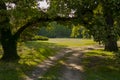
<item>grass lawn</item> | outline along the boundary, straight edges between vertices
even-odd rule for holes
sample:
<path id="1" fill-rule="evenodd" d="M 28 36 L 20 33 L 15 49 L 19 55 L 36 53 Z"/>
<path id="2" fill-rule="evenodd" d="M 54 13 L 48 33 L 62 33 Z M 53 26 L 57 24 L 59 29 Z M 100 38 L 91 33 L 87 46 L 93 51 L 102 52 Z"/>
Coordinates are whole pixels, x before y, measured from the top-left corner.
<path id="1" fill-rule="evenodd" d="M 91 39 L 86 39 L 72 38 L 50 38 L 48 42 L 47 40 L 47 42 L 51 43 L 55 43 L 55 44 L 64 46 L 69 47 L 76 47 L 83 46 L 96 44 L 96 42 L 95 42 Z M 46 42 L 46 41 L 45 41 L 45 42 Z"/>
<path id="2" fill-rule="evenodd" d="M 120 61 L 117 60 L 120 60 L 120 59 L 116 58 L 115 53 L 113 52 L 109 52 L 101 50 L 93 50 L 91 51 L 90 51 L 86 53 L 85 54 L 83 58 L 82 64 L 83 64 L 85 72 L 85 80 L 120 80 Z"/>

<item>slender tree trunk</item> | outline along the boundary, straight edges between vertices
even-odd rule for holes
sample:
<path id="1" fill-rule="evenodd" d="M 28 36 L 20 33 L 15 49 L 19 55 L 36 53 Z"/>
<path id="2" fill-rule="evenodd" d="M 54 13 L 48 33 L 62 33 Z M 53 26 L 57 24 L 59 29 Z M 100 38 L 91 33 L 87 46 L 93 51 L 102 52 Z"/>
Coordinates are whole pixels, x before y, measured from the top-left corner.
<path id="1" fill-rule="evenodd" d="M 108 51 L 118 51 L 117 39 L 116 34 L 112 34 L 114 33 L 114 21 L 111 15 L 109 14 L 107 14 L 105 18 L 106 18 L 106 24 L 107 22 L 106 31 L 106 36 L 107 34 L 105 44 L 105 50 Z"/>

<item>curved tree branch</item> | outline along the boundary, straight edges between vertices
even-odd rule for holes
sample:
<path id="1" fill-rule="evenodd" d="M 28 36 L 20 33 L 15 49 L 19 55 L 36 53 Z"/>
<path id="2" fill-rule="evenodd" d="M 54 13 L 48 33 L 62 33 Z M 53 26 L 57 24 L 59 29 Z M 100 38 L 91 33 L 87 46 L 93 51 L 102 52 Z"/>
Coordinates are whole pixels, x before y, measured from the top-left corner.
<path id="1" fill-rule="evenodd" d="M 21 33 L 28 27 L 31 25 L 32 25 L 39 22 L 45 22 L 58 21 L 68 21 L 73 20 L 78 18 L 76 17 L 63 17 L 57 16 L 59 17 L 51 18 L 37 18 L 35 17 L 30 20 L 20 28 L 18 30 L 13 36 L 17 39 L 19 38 Z"/>

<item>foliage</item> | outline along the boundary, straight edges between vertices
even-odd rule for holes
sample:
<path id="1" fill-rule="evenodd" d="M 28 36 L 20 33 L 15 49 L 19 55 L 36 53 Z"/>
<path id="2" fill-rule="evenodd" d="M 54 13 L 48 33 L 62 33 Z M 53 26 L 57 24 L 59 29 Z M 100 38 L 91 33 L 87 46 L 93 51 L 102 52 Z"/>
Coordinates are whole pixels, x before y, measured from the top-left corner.
<path id="1" fill-rule="evenodd" d="M 89 32 L 84 26 L 78 25 L 77 26 L 73 25 L 69 26 L 71 25 L 62 25 L 56 22 L 53 22 L 49 23 L 47 27 L 42 27 L 40 28 L 39 35 L 48 36 L 46 37 L 55 38 L 67 38 L 71 37 L 76 38 L 90 38 Z"/>
<path id="2" fill-rule="evenodd" d="M 31 39 L 34 40 L 40 40 L 44 41 L 48 40 L 48 37 L 42 36 L 37 36 L 39 35 L 35 36 Z"/>
<path id="3" fill-rule="evenodd" d="M 21 34 L 26 28 L 31 26 L 33 27 L 35 26 L 36 28 L 38 22 L 42 23 L 44 22 L 59 21 L 66 21 L 66 19 L 69 23 L 73 22 L 73 24 L 81 24 L 85 26 L 90 31 L 96 41 L 101 42 L 105 44 L 105 50 L 112 51 L 117 51 L 118 49 L 117 45 L 118 33 L 119 32 L 115 26 L 117 27 L 117 26 L 119 22 L 119 17 L 118 17 L 120 12 L 119 10 L 120 8 L 119 3 L 120 5 L 120 1 L 118 0 L 112 0 L 110 1 L 106 0 L 100 1 L 102 0 L 55 0 L 46 0 L 49 5 L 49 7 L 45 10 L 40 8 L 38 5 L 39 0 L 15 0 L 1 0 L 0 3 L 0 18 L 1 16 L 0 24 L 1 28 L 0 26 L 1 43 L 4 49 L 4 56 L 1 58 L 4 59 L 9 59 L 7 58 L 16 59 L 20 57 L 17 54 L 16 48 L 17 46 L 16 44 Z M 61 35 L 69 35 L 64 33 L 67 29 L 65 27 L 61 27 L 64 28 L 61 30 L 62 34 L 60 32 L 59 34 L 60 36 L 58 37 L 61 37 Z M 99 30 L 103 30 L 103 32 L 102 37 Z M 55 29 L 58 30 L 62 28 L 58 27 Z M 58 36 L 59 35 L 54 35 L 54 37 Z M 27 31 L 26 33 L 32 33 Z M 10 53 L 12 53 L 13 56 L 12 57 Z M 71 19 L 75 19 L 71 21 L 70 22 Z M 96 31 L 93 34 L 92 32 Z M 94 26 L 94 28 L 92 27 L 90 26 Z M 11 46 L 6 46 L 9 45 Z M 103 23 L 102 21 L 103 19 Z M 11 47 L 12 45 L 12 49 Z"/>
<path id="4" fill-rule="evenodd" d="M 39 30 L 39 35 L 48 36 L 46 37 L 54 38 L 58 38 L 63 37 L 61 38 L 68 37 L 69 37 L 71 32 L 71 29 L 67 26 L 62 25 L 57 23 L 58 22 L 52 22 L 50 23 L 49 23 L 47 27 L 41 27 L 40 32 Z"/>
<path id="5" fill-rule="evenodd" d="M 71 37 L 76 38 L 79 36 L 79 32 L 80 28 L 76 26 L 73 26 L 72 30 Z"/>
<path id="6" fill-rule="evenodd" d="M 87 30 L 84 26 L 80 25 L 75 26 L 75 24 L 72 28 L 72 31 L 70 37 L 77 38 L 91 38 L 91 36 L 88 29 Z"/>
<path id="7" fill-rule="evenodd" d="M 82 24 L 88 29 L 89 29 L 90 32 L 93 36 L 95 41 L 102 43 L 106 44 L 105 45 L 105 50 L 112 51 L 116 51 L 118 50 L 117 43 L 118 38 L 118 34 L 116 30 L 116 28 L 114 24 L 115 20 L 116 22 L 120 21 L 115 19 L 120 19 L 118 18 L 120 11 L 117 9 L 120 9 L 119 5 L 120 3 L 120 1 L 116 0 L 112 1 L 104 0 L 103 1 L 99 0 L 63 0 L 68 7 L 69 9 L 74 11 L 74 16 L 78 17 L 79 19 L 76 21 L 80 24 Z M 103 33 L 101 35 L 101 31 L 102 29 Z M 114 46 L 114 48 L 111 47 Z"/>

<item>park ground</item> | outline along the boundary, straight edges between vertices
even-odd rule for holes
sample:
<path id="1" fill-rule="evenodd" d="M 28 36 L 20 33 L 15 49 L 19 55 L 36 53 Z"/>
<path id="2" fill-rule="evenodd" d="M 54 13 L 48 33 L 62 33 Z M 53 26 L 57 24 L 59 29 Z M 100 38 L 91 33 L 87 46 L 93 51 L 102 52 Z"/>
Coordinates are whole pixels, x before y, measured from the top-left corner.
<path id="1" fill-rule="evenodd" d="M 31 41 L 23 43 L 19 43 L 18 46 L 18 51 L 21 58 L 22 59 L 18 62 L 11 62 L 7 63 L 3 62 L 0 62 L 0 80 L 45 80 L 120 80 L 120 75 L 119 77 L 120 71 L 120 57 L 118 56 L 119 52 L 108 52 L 103 50 L 103 45 L 99 45 L 93 41 L 92 40 L 84 39 L 69 39 L 63 38 L 65 39 L 60 39 L 56 38 L 58 39 L 51 39 L 48 41 Z M 1 51 L 0 53 L 2 53 L 2 50 L 0 50 Z"/>

